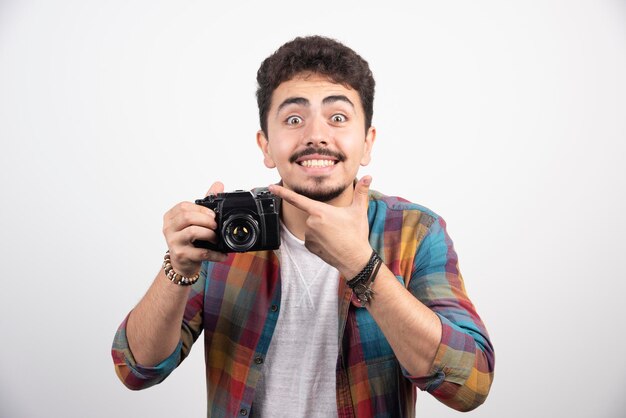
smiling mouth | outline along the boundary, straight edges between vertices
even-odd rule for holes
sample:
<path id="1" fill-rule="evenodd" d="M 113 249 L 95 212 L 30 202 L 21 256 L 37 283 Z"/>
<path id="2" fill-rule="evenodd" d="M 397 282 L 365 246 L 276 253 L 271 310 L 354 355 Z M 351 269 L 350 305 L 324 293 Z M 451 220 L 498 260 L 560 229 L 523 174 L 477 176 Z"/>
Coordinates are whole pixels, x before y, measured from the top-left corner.
<path id="1" fill-rule="evenodd" d="M 310 168 L 311 167 L 317 168 L 318 167 L 325 167 L 334 166 L 337 162 L 333 160 L 319 159 L 311 159 L 309 160 L 298 161 L 297 163 L 301 166 Z"/>
<path id="2" fill-rule="evenodd" d="M 342 153 L 329 150 L 325 148 L 315 148 L 311 147 L 297 153 L 290 157 L 290 162 L 306 168 L 323 168 L 335 166 L 338 163 L 343 162 L 346 158 Z"/>

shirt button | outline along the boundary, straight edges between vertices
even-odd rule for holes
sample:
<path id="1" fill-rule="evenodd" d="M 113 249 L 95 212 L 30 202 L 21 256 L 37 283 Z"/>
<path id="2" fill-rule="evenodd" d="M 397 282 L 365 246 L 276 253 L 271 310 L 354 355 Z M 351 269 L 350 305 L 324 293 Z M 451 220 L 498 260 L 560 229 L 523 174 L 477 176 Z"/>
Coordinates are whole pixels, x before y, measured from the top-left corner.
<path id="1" fill-rule="evenodd" d="M 274 312 L 278 311 L 278 306 L 276 305 L 272 305 L 271 307 L 271 311 Z"/>
<path id="2" fill-rule="evenodd" d="M 241 409 L 240 411 L 240 415 L 245 416 L 249 413 L 248 412 L 246 409 Z"/>
<path id="3" fill-rule="evenodd" d="M 262 364 L 263 362 L 263 358 L 259 356 L 260 357 L 256 357 L 254 360 L 256 364 Z"/>

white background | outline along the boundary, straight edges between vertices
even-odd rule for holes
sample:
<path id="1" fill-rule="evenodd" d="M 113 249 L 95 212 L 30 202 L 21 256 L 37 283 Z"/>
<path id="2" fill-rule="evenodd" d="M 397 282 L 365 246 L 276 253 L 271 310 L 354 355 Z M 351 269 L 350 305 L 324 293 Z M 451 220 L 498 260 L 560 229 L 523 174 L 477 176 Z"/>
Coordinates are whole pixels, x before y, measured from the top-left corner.
<path id="1" fill-rule="evenodd" d="M 496 375 L 489 400 L 469 417 L 624 417 L 626 380 L 624 289 L 626 90 L 626 1 L 418 1 L 402 3 L 357 1 L 271 2 L 147 1 L 0 1 L 0 165 L 1 169 L 0 412 L 1 417 L 200 417 L 206 414 L 202 343 L 162 385 L 140 392 L 130 392 L 116 380 L 110 356 L 110 345 L 117 326 L 150 285 L 166 248 L 160 231 L 162 214 L 178 201 L 199 198 L 217 178 L 230 190 L 265 185 L 277 180 L 276 172 L 265 169 L 254 141 L 258 123 L 254 92 L 256 71 L 262 59 L 296 35 L 321 34 L 344 41 L 370 62 L 377 81 L 374 121 L 378 131 L 373 163 L 360 173 L 373 175 L 373 188 L 418 202 L 443 215 L 455 242 L 468 291 L 488 327 L 496 350 Z M 459 417 L 425 393 L 419 394 L 418 417 Z"/>

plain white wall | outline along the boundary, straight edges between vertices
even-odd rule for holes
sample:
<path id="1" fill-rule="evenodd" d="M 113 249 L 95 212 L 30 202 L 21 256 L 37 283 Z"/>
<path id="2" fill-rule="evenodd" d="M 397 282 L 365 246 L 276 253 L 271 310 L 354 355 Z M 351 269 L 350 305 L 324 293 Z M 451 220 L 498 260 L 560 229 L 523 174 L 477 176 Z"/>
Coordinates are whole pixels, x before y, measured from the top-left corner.
<path id="1" fill-rule="evenodd" d="M 202 343 L 162 385 L 142 392 L 130 392 L 116 380 L 109 352 L 116 326 L 146 290 L 160 266 L 165 245 L 160 232 L 162 214 L 178 201 L 201 197 L 214 179 L 222 180 L 230 190 L 270 184 L 278 175 L 264 168 L 254 140 L 258 124 L 254 95 L 256 70 L 262 59 L 296 35 L 323 34 L 345 42 L 369 60 L 377 81 L 374 121 L 378 134 L 373 163 L 361 172 L 373 175 L 373 188 L 420 202 L 444 216 L 456 245 L 467 289 L 489 329 L 496 349 L 496 377 L 489 400 L 469 417 L 619 417 L 625 413 L 626 366 L 623 303 L 626 169 L 626 3 L 596 0 L 388 2 L 372 1 L 263 2 L 155 1 L 20 1 L 0 0 L 0 168 L 1 172 L 0 417 L 198 417 L 206 415 Z M 419 394 L 418 417 L 458 417 L 426 394 Z"/>

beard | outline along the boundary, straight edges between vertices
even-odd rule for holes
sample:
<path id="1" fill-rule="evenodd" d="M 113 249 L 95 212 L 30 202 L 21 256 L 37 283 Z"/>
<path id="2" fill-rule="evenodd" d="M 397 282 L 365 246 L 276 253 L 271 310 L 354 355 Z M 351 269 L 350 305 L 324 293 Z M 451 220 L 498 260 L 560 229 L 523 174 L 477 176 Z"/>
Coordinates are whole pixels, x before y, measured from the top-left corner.
<path id="1" fill-rule="evenodd" d="M 346 189 L 352 185 L 352 183 L 345 185 L 340 185 L 332 187 L 328 187 L 324 188 L 321 184 L 325 181 L 323 177 L 315 177 L 314 180 L 317 186 L 309 187 L 302 187 L 296 186 L 292 187 L 293 191 L 310 199 L 326 203 L 340 196 Z"/>
<path id="2" fill-rule="evenodd" d="M 314 177 L 315 186 L 307 187 L 294 186 L 292 190 L 310 199 L 326 203 L 336 198 L 342 194 L 350 184 L 326 187 L 322 186 L 326 178 L 321 176 L 319 177 Z M 304 156 L 316 154 L 334 157 L 337 162 L 343 162 L 346 160 L 346 156 L 340 152 L 330 150 L 324 147 L 307 147 L 307 148 L 290 156 L 289 162 L 293 163 Z"/>

